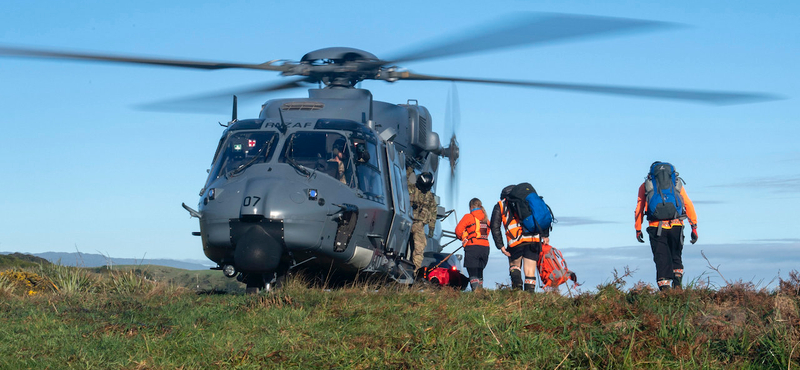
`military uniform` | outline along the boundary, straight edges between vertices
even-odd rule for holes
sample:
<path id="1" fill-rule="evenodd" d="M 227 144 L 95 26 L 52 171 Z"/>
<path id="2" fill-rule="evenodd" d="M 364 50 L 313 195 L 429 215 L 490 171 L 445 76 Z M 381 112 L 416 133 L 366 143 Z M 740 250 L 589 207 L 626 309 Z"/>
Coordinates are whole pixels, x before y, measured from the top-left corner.
<path id="1" fill-rule="evenodd" d="M 409 175 L 409 187 L 410 199 L 413 210 L 413 223 L 411 229 L 414 247 L 412 259 L 417 271 L 422 265 L 424 249 L 427 245 L 427 241 L 424 229 L 424 225 L 428 224 L 429 230 L 429 236 L 432 237 L 435 227 L 435 223 L 437 212 L 437 205 L 434 194 L 429 191 L 424 193 L 416 187 L 415 183 L 411 181 L 411 177 Z"/>

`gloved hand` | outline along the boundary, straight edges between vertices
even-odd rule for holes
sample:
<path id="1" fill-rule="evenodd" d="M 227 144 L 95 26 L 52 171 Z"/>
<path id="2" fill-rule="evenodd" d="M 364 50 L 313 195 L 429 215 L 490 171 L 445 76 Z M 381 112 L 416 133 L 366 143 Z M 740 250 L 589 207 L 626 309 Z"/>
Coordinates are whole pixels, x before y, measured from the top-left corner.
<path id="1" fill-rule="evenodd" d="M 691 225 L 692 230 L 691 233 L 691 238 L 690 240 L 691 244 L 695 244 L 698 238 L 697 227 L 696 223 L 695 225 Z"/>
<path id="2" fill-rule="evenodd" d="M 641 230 L 636 230 L 636 238 L 640 243 L 644 243 L 643 234 Z"/>
<path id="3" fill-rule="evenodd" d="M 429 230 L 427 235 L 429 239 L 430 238 L 433 238 L 434 234 L 434 230 Z"/>

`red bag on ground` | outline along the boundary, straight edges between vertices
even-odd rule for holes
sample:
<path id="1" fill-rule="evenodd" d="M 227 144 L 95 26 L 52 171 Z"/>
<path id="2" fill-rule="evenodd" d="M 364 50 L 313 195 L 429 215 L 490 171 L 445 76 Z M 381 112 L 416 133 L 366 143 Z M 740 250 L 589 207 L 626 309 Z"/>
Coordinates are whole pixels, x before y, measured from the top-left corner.
<path id="1" fill-rule="evenodd" d="M 578 285 L 577 278 L 575 273 L 569 270 L 561 252 L 557 249 L 548 244 L 543 244 L 538 263 L 538 268 L 539 276 L 544 287 L 550 287 L 555 288 L 571 279 L 576 287 Z"/>

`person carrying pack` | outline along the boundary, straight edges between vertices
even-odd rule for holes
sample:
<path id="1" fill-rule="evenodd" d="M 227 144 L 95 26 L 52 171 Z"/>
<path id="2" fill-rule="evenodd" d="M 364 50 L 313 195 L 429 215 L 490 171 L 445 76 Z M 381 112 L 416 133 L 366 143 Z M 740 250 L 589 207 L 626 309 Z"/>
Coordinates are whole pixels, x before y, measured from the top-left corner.
<path id="1" fill-rule="evenodd" d="M 640 243 L 644 243 L 643 235 L 641 228 L 644 216 L 647 215 L 648 225 L 647 230 L 656 267 L 656 280 L 660 290 L 681 289 L 682 279 L 684 273 L 682 261 L 683 239 L 683 219 L 688 218 L 692 229 L 690 242 L 694 244 L 698 239 L 697 228 L 697 216 L 692 202 L 686 193 L 683 181 L 670 163 L 656 161 L 651 165 L 650 170 L 644 182 L 639 188 L 635 213 L 635 222 L 636 238 Z"/>
<path id="2" fill-rule="evenodd" d="M 457 225 L 455 231 L 456 237 L 463 242 L 465 254 L 464 261 L 464 266 L 468 271 L 471 287 L 473 291 L 483 288 L 483 271 L 488 262 L 489 248 L 488 233 L 489 235 L 488 217 L 482 205 L 481 201 L 477 198 L 472 198 L 469 203 L 470 213 L 464 215 Z"/>
<path id="3" fill-rule="evenodd" d="M 500 199 L 493 209 L 490 223 L 490 227 L 495 245 L 509 260 L 509 271 L 512 289 L 517 290 L 535 291 L 536 268 L 541 248 L 540 238 L 538 234 L 524 231 L 522 225 L 508 207 L 508 196 L 516 185 L 510 185 L 501 190 Z M 523 267 L 526 279 L 523 286 L 522 271 Z M 504 235 L 509 247 L 506 248 L 503 235 Z M 544 241 L 550 240 L 545 236 Z M 501 226 L 506 230 L 504 234 Z"/>
<path id="4" fill-rule="evenodd" d="M 510 209 L 515 216 L 520 222 L 525 232 L 539 234 L 547 237 L 555 221 L 550 207 L 544 202 L 543 197 L 539 196 L 536 191 L 530 183 L 520 183 L 511 189 L 507 198 L 507 202 Z"/>

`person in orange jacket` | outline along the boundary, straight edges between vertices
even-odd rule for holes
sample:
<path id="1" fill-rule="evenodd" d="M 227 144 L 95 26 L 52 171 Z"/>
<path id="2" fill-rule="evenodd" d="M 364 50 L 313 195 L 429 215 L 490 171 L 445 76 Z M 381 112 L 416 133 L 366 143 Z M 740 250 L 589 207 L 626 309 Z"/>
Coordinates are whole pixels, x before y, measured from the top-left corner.
<path id="1" fill-rule="evenodd" d="M 644 215 L 648 214 L 648 225 L 647 230 L 656 267 L 656 273 L 657 283 L 660 290 L 667 290 L 671 287 L 675 289 L 681 289 L 682 278 L 684 274 L 682 259 L 683 242 L 684 238 L 683 229 L 683 219 L 688 218 L 691 228 L 691 243 L 695 244 L 698 238 L 697 229 L 697 216 L 692 202 L 688 196 L 680 178 L 671 165 L 664 162 L 654 162 L 651 166 L 651 173 L 643 184 L 639 187 L 635 212 L 635 222 L 636 238 L 640 243 L 644 243 L 643 234 L 641 230 Z M 652 212 L 648 212 L 648 202 L 655 192 L 660 190 L 653 190 L 653 178 L 654 170 L 660 166 L 666 174 L 671 170 L 674 175 L 663 178 L 662 182 L 669 186 L 671 190 L 678 193 L 683 207 L 676 212 L 673 217 L 667 219 L 653 217 Z M 674 185 L 667 183 L 674 181 Z"/>
<path id="2" fill-rule="evenodd" d="M 487 264 L 489 253 L 489 219 L 482 205 L 482 202 L 477 198 L 472 198 L 469 203 L 470 213 L 464 215 L 457 225 L 455 231 L 456 236 L 462 241 L 465 250 L 464 265 L 469 275 L 470 285 L 473 291 L 483 288 L 483 271 Z"/>

